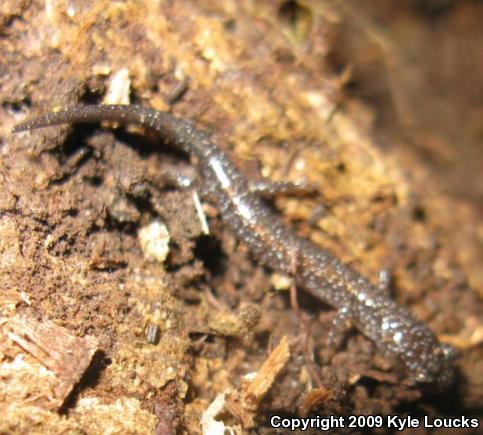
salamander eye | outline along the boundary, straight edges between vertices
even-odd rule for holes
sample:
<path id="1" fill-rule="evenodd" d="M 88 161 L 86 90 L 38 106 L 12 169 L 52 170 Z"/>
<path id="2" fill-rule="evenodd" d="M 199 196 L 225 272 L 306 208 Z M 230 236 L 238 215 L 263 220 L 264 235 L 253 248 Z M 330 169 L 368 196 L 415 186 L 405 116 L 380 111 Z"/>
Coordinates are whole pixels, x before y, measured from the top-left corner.
<path id="1" fill-rule="evenodd" d="M 420 371 L 416 374 L 415 379 L 416 381 L 420 383 L 428 383 L 432 382 L 432 377 L 428 375 L 428 373 L 424 371 Z"/>
<path id="2" fill-rule="evenodd" d="M 455 356 L 455 352 L 454 348 L 449 345 L 445 344 L 441 344 L 439 348 L 443 355 L 444 359 L 449 360 L 453 359 Z"/>
<path id="3" fill-rule="evenodd" d="M 433 355 L 438 358 L 444 360 L 450 360 L 454 358 L 455 354 L 454 349 L 450 346 L 446 344 L 441 344 L 433 350 Z"/>

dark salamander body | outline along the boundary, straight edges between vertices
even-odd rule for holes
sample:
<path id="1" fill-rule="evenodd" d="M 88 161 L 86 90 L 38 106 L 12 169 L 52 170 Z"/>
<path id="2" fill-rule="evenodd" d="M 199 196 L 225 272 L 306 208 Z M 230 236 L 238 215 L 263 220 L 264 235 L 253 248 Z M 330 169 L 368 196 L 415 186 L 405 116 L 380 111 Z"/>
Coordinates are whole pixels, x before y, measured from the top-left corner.
<path id="1" fill-rule="evenodd" d="M 222 149 L 213 143 L 207 134 L 196 129 L 191 122 L 176 118 L 169 114 L 137 106 L 102 105 L 98 106 L 80 106 L 42 116 L 16 126 L 14 132 L 66 123 L 97 122 L 104 120 L 140 124 L 157 132 L 163 140 L 182 150 L 197 160 L 203 183 L 203 191 L 216 205 L 225 223 L 263 264 L 290 275 L 293 270 L 293 257 L 296 252 L 297 272 L 294 277 L 298 285 L 316 297 L 339 310 L 366 336 L 371 339 L 384 356 L 395 359 L 403 364 L 412 380 L 442 388 L 451 384 L 453 377 L 450 347 L 441 344 L 425 324 L 414 317 L 409 310 L 389 298 L 387 293 L 345 264 L 331 253 L 300 237 L 290 230 L 269 210 L 258 196 L 250 190 L 247 179 L 238 171 Z"/>

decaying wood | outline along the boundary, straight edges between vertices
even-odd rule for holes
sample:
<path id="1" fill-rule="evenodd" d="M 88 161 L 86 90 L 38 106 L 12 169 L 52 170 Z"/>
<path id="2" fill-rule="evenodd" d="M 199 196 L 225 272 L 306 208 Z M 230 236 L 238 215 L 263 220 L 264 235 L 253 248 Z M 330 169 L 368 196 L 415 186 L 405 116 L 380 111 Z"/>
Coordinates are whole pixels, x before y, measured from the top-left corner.
<path id="1" fill-rule="evenodd" d="M 57 383 L 51 393 L 49 402 L 52 408 L 59 408 L 85 372 L 98 348 L 98 339 L 88 336 L 81 338 L 74 335 L 66 329 L 48 321 L 42 323 L 35 319 L 22 316 L 16 316 L 8 321 L 6 325 L 6 335 L 26 352 L 32 356 L 46 368 L 54 373 Z M 32 372 L 32 381 L 35 382 L 36 376 Z"/>

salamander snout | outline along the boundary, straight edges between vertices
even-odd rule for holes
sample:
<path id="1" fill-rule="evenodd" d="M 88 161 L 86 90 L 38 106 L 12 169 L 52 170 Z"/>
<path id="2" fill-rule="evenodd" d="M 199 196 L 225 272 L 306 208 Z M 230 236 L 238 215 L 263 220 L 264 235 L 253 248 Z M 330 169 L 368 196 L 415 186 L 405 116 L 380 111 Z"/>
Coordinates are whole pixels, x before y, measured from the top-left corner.
<path id="1" fill-rule="evenodd" d="M 423 358 L 414 372 L 414 379 L 419 383 L 426 384 L 433 389 L 442 390 L 450 386 L 454 379 L 454 370 L 453 366 L 454 352 L 453 348 L 448 345 L 438 343 L 437 345 L 433 346 L 431 350 L 423 355 L 419 355 Z"/>

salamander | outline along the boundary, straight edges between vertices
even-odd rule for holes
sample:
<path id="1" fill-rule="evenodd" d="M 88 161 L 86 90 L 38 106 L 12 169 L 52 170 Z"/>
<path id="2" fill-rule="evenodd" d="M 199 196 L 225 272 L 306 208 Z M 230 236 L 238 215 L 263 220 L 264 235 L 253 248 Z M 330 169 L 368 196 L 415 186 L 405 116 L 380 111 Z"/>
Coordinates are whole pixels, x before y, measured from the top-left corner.
<path id="1" fill-rule="evenodd" d="M 135 105 L 85 105 L 46 114 L 19 124 L 11 131 L 17 132 L 66 123 L 98 122 L 106 120 L 124 123 L 135 123 L 155 131 L 161 139 L 184 152 L 196 161 L 202 182 L 203 193 L 214 202 L 223 220 L 241 242 L 247 245 L 254 256 L 260 263 L 280 272 L 292 275 L 297 285 L 325 303 L 340 311 L 339 319 L 349 320 L 359 331 L 373 342 L 382 355 L 402 363 L 410 379 L 414 382 L 444 388 L 449 386 L 453 379 L 452 350 L 448 345 L 441 344 L 425 323 L 419 320 L 405 307 L 397 303 L 389 297 L 388 293 L 336 257 L 333 253 L 297 235 L 285 225 L 250 187 L 247 179 L 236 167 L 222 148 L 215 144 L 208 134 L 196 128 L 191 121 L 178 118 L 170 114 Z M 294 253 L 296 257 L 296 273 L 292 274 Z"/>

